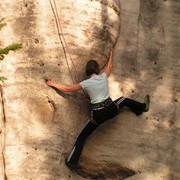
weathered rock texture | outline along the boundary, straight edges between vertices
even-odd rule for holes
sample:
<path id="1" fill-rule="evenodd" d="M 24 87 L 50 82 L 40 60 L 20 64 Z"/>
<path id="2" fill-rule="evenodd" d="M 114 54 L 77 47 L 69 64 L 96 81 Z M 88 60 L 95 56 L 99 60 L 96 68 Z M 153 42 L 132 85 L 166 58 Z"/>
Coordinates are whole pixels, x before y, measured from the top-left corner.
<path id="1" fill-rule="evenodd" d="M 14 42 L 23 43 L 23 49 L 17 52 L 9 54 L 1 64 L 2 73 L 8 80 L 4 83 L 1 97 L 4 101 L 1 105 L 1 142 L 2 140 L 1 155 L 1 177 L 6 177 L 9 179 L 74 179 L 77 177 L 71 173 L 64 163 L 65 158 L 71 149 L 79 130 L 83 126 L 89 115 L 88 111 L 87 102 L 83 100 L 83 93 L 69 94 L 70 95 L 59 94 L 45 84 L 45 79 L 50 78 L 57 82 L 61 83 L 70 84 L 74 81 L 83 80 L 83 68 L 88 60 L 96 58 L 100 59 L 101 68 L 106 63 L 110 48 L 116 43 L 119 34 L 120 14 L 119 1 L 115 0 L 109 1 L 102 1 L 77 0 L 79 1 L 70 0 L 66 1 L 56 0 L 56 4 L 64 35 L 69 48 L 70 53 L 76 67 L 76 73 L 72 63 L 67 53 L 67 63 L 64 53 L 62 45 L 59 38 L 56 21 L 54 16 L 55 8 L 53 1 L 36 0 L 12 1 L 7 0 L 1 3 L 0 17 L 4 18 L 7 26 L 2 29 L 1 34 L 1 46 L 4 47 Z M 3 115 L 3 106 L 6 119 Z M 54 8 L 50 7 L 52 2 Z"/>
<path id="2" fill-rule="evenodd" d="M 4 17 L 7 24 L 1 32 L 0 46 L 4 47 L 14 42 L 23 43 L 23 49 L 17 52 L 10 53 L 0 65 L 3 74 L 8 79 L 2 86 L 0 100 L 1 162 L 0 174 L 2 178 L 13 179 L 81 179 L 76 174 L 71 172 L 64 164 L 64 160 L 71 148 L 79 131 L 83 126 L 89 115 L 88 102 L 84 101 L 82 93 L 66 94 L 58 93 L 45 85 L 44 78 L 50 78 L 59 83 L 72 84 L 71 76 L 75 77 L 73 81 L 81 80 L 84 66 L 88 59 L 98 59 L 102 68 L 106 63 L 110 48 L 117 42 L 114 53 L 114 65 L 110 80 L 110 92 L 113 99 L 122 95 L 131 97 L 141 101 L 147 93 L 151 96 L 151 107 L 149 112 L 137 117 L 127 110 L 123 110 L 117 117 L 98 128 L 89 138 L 86 143 L 81 157 L 79 174 L 85 177 L 104 179 L 109 178 L 116 179 L 128 177 L 135 180 L 153 179 L 180 179 L 180 143 L 179 99 L 180 87 L 179 83 L 180 35 L 180 2 L 173 0 L 123 0 L 101 1 L 79 0 L 75 1 L 69 0 L 64 1 L 56 0 L 58 12 L 69 49 L 77 69 L 77 76 L 71 61 L 68 56 L 68 67 L 64 53 L 63 48 L 59 38 L 53 11 L 49 1 L 34 0 L 14 1 L 6 0 L 0 3 L 0 17 Z"/>

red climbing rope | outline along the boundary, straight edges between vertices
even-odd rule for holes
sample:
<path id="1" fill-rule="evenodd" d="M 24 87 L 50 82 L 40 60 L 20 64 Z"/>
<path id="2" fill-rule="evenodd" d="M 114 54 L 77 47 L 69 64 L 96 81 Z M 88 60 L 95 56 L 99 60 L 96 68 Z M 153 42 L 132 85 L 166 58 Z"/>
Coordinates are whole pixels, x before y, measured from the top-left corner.
<path id="1" fill-rule="evenodd" d="M 67 66 L 69 70 L 71 77 L 72 80 L 74 84 L 75 84 L 78 79 L 78 72 L 77 72 L 75 64 L 71 56 L 68 46 L 66 42 L 66 40 L 64 36 L 61 23 L 58 13 L 57 9 L 56 2 L 57 1 L 53 0 L 54 4 L 54 8 L 52 3 L 51 0 L 49 0 L 56 22 L 58 31 L 59 38 L 61 42 L 64 52 L 66 60 Z M 66 49 L 67 50 L 69 57 L 72 63 L 75 70 L 75 73 L 76 81 L 75 81 L 69 66 L 67 57 L 66 53 Z M 80 104 L 83 109 L 83 105 L 82 102 L 84 102 L 84 100 L 88 100 L 89 102 L 89 99 L 84 91 L 83 89 L 83 91 L 84 97 L 79 100 L 81 100 L 81 104 Z M 63 40 L 62 42 L 61 36 L 62 34 Z M 64 40 L 64 44 L 63 43 Z M 65 44 L 65 46 L 63 45 Z"/>
<path id="2" fill-rule="evenodd" d="M 70 59 L 72 64 L 75 71 L 75 76 L 77 81 L 78 77 L 78 73 L 74 62 L 71 56 L 70 51 L 67 44 L 66 39 L 65 39 L 62 27 L 60 17 L 58 13 L 56 2 L 57 1 L 53 0 L 54 6 L 53 8 L 53 6 L 51 0 L 50 1 L 50 3 L 53 9 L 54 8 L 55 10 L 55 15 L 54 13 L 56 20 L 57 18 L 57 26 L 60 33 L 60 36 L 61 34 L 65 45 L 65 50 L 64 48 L 65 54 L 66 58 L 67 57 L 66 52 L 66 50 L 69 56 L 69 60 Z M 74 81 L 72 77 L 73 83 Z"/>

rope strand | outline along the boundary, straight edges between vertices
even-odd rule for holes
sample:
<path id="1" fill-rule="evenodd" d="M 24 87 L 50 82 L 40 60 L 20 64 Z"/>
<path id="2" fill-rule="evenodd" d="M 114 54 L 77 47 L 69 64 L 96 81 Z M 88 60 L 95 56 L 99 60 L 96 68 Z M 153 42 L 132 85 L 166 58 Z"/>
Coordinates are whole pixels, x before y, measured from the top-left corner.
<path id="1" fill-rule="evenodd" d="M 58 30 L 58 34 L 60 41 L 62 45 L 66 60 L 67 65 L 71 76 L 71 78 L 74 84 L 75 84 L 75 80 L 70 69 L 67 56 L 66 51 L 66 49 L 69 55 L 69 57 L 72 63 L 75 70 L 76 81 L 77 79 L 78 81 L 78 72 L 77 72 L 75 64 L 70 54 L 70 52 L 68 48 L 68 46 L 65 39 L 62 28 L 60 20 L 57 9 L 56 2 L 57 1 L 53 0 L 54 6 L 54 8 L 52 2 L 53 1 L 49 0 L 53 13 L 55 18 L 56 24 Z M 81 100 L 80 98 L 81 102 L 82 100 L 81 105 L 83 108 L 82 103 L 86 98 L 87 101 L 88 97 L 87 99 L 86 94 L 84 91 L 83 89 L 83 92 L 84 96 Z M 63 42 L 61 36 L 61 34 L 63 38 Z M 64 40 L 64 44 L 63 43 Z M 65 44 L 65 46 L 63 45 Z"/>
<path id="2" fill-rule="evenodd" d="M 75 76 L 77 81 L 78 77 L 77 79 L 78 76 L 78 73 L 74 62 L 71 56 L 67 43 L 65 38 L 64 35 L 62 28 L 61 22 L 58 12 L 56 2 L 57 1 L 53 0 L 56 14 L 57 21 L 58 23 L 58 27 L 60 32 L 61 32 L 60 36 L 62 33 L 62 37 L 65 45 L 65 52 L 67 49 L 67 52 L 69 56 L 70 59 L 75 71 Z"/>
<path id="3" fill-rule="evenodd" d="M 65 49 L 61 36 L 61 34 L 58 23 L 54 9 L 53 5 L 52 4 L 51 0 L 49 0 L 51 6 L 55 19 L 58 32 L 58 36 L 63 48 L 64 53 L 66 61 L 67 66 L 71 77 L 73 83 L 75 84 L 75 80 L 74 79 L 71 71 L 70 68 L 67 57 Z"/>

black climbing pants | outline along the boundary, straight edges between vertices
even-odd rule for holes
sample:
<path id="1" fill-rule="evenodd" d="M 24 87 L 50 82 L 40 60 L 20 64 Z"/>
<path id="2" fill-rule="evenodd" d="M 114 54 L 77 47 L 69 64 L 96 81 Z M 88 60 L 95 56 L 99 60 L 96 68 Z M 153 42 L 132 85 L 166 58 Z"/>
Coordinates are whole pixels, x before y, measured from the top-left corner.
<path id="1" fill-rule="evenodd" d="M 82 130 L 78 136 L 76 141 L 68 158 L 67 157 L 67 162 L 71 163 L 72 164 L 77 165 L 79 158 L 83 149 L 83 146 L 87 137 L 101 124 L 117 115 L 120 109 L 121 109 L 125 106 L 127 107 L 138 116 L 139 115 L 143 113 L 145 108 L 145 104 L 128 98 L 122 97 L 121 97 L 114 101 L 113 101 L 107 106 L 106 107 L 100 106 L 97 108 L 92 108 L 91 115 L 90 119 L 87 122 Z"/>

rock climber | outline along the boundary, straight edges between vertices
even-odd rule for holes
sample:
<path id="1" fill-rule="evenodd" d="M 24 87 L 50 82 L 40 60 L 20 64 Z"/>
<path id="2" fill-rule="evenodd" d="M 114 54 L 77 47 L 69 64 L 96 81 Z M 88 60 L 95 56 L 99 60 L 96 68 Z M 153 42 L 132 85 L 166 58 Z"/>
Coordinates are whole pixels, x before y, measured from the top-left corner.
<path id="1" fill-rule="evenodd" d="M 130 110 L 138 116 L 144 112 L 147 112 L 149 109 L 150 100 L 149 95 L 146 95 L 143 103 L 125 97 L 121 97 L 113 101 L 110 97 L 109 93 L 108 84 L 108 78 L 110 75 L 112 67 L 112 63 L 113 59 L 112 55 L 112 51 L 111 49 L 108 62 L 104 72 L 100 74 L 100 70 L 99 65 L 96 60 L 91 60 L 87 62 L 86 67 L 86 74 L 89 78 L 83 81 L 78 84 L 68 86 L 54 83 L 53 81 L 49 80 L 47 81 L 47 85 L 55 88 L 63 92 L 72 92 L 84 89 L 86 91 L 90 98 L 92 108 L 91 109 L 91 113 L 90 117 L 84 127 L 79 134 L 75 143 L 69 155 L 65 161 L 66 165 L 71 169 L 77 169 L 78 165 L 78 161 L 80 157 L 86 138 L 100 125 L 106 121 L 113 118 L 124 106 L 128 107 Z"/>

